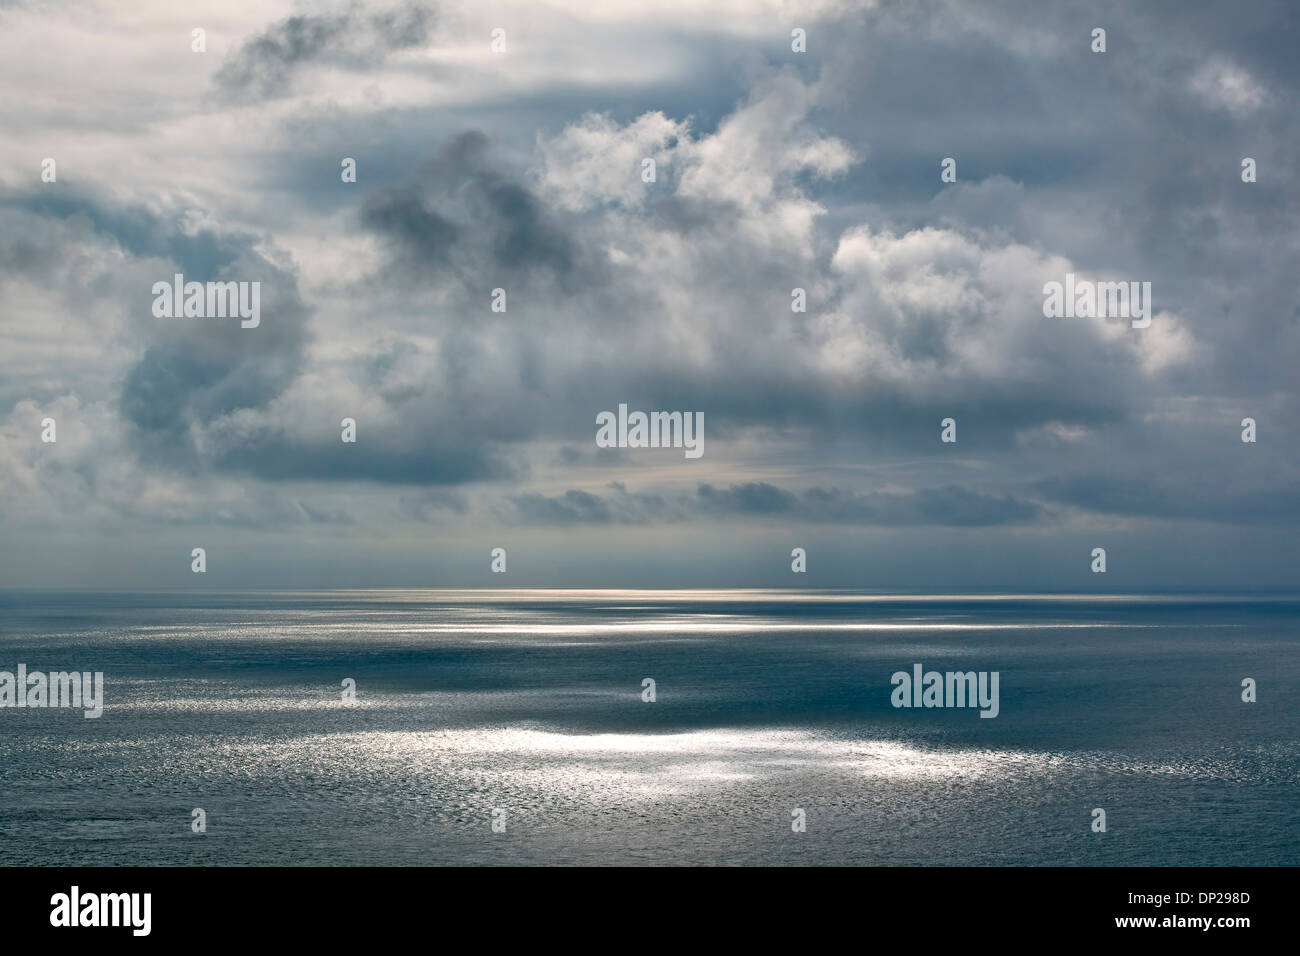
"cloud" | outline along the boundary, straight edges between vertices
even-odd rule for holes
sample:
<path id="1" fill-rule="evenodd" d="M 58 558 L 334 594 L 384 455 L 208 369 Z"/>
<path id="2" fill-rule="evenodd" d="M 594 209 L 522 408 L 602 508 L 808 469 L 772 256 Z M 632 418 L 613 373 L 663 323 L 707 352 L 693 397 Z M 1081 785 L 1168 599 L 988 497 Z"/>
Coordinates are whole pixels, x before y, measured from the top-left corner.
<path id="1" fill-rule="evenodd" d="M 560 524 L 591 523 L 604 524 L 612 521 L 613 517 L 607 503 L 595 495 L 579 490 L 569 490 L 558 496 L 548 497 L 535 492 L 515 497 L 513 501 L 520 517 L 525 523 Z"/>
<path id="2" fill-rule="evenodd" d="M 714 512 L 753 515 L 764 515 L 790 513 L 798 504 L 797 496 L 765 482 L 748 482 L 723 489 L 716 488 L 709 484 L 702 484 L 698 490 L 699 497 L 705 508 Z"/>
<path id="3" fill-rule="evenodd" d="M 630 492 L 620 484 L 613 485 L 614 493 L 603 496 L 574 488 L 555 496 L 532 493 L 511 498 L 518 518 L 524 524 L 561 525 L 596 524 L 667 524 L 698 520 L 733 521 L 772 519 L 815 525 L 983 527 L 1031 522 L 1042 512 L 1036 504 L 1006 496 L 993 496 L 954 486 L 908 492 L 860 494 L 836 488 L 815 487 L 796 492 L 762 481 L 749 481 L 721 487 L 702 482 L 693 498 L 685 494 L 666 496 Z"/>
<path id="4" fill-rule="evenodd" d="M 143 455 L 197 468 L 196 459 L 204 454 L 196 430 L 241 410 L 263 408 L 290 387 L 303 368 L 310 310 L 299 296 L 295 276 L 250 249 L 216 274 L 189 274 L 187 281 L 261 282 L 261 321 L 256 329 L 243 329 L 239 321 L 212 319 L 177 319 L 153 317 L 152 311 L 140 315 L 137 320 L 150 326 L 149 344 L 137 362 L 126 372 L 119 399 L 124 418 L 136 427 L 135 438 Z M 157 275 L 157 281 L 171 281 L 170 271 Z"/>
<path id="5" fill-rule="evenodd" d="M 435 488 L 422 490 L 419 494 L 403 495 L 398 500 L 398 512 L 403 520 L 423 523 L 438 522 L 446 518 L 448 514 L 463 515 L 469 511 L 469 506 L 464 496 L 445 489 Z"/>
<path id="6" fill-rule="evenodd" d="M 317 64 L 363 68 L 381 61 L 391 52 L 420 46 L 428 42 L 435 18 L 434 8 L 425 4 L 406 3 L 383 10 L 366 10 L 359 2 L 338 13 L 294 15 L 278 21 L 241 45 L 225 59 L 215 75 L 215 82 L 227 94 L 238 97 L 273 98 L 289 94 L 295 77 L 305 68 Z"/>
<path id="7" fill-rule="evenodd" d="M 1191 78 L 1191 90 L 1211 104 L 1238 113 L 1251 113 L 1262 107 L 1268 100 L 1268 93 L 1246 70 L 1221 58 L 1217 57 L 1202 66 Z"/>
<path id="8" fill-rule="evenodd" d="M 703 511 L 719 514 L 756 516 L 781 515 L 804 522 L 892 526 L 928 525 L 980 527 L 1030 522 L 1039 516 L 1041 509 L 1033 503 L 1006 496 L 994 496 L 955 486 L 918 490 L 914 492 L 880 492 L 856 493 L 835 488 L 812 487 L 796 494 L 762 482 L 748 482 L 721 489 L 705 484 L 698 489 Z"/>
<path id="9" fill-rule="evenodd" d="M 650 542 L 721 522 L 740 536 L 802 529 L 826 542 L 861 527 L 892 529 L 899 553 L 972 529 L 1005 552 L 1099 524 L 1129 528 L 1154 552 L 1174 534 L 1241 533 L 1242 567 L 1276 567 L 1268 525 L 1290 528 L 1299 512 L 1300 450 L 1286 429 L 1300 414 L 1294 384 L 1300 329 L 1294 290 L 1297 136 L 1285 113 L 1300 79 L 1275 8 L 1255 8 L 1230 22 L 1187 4 L 1101 4 L 1111 52 L 1095 56 L 1072 14 L 1014 0 L 969 9 L 958 3 L 819 4 L 800 10 L 810 52 L 794 55 L 780 4 L 700 5 L 501 4 L 510 52 L 493 55 L 479 7 L 448 3 L 299 6 L 292 17 L 235 4 L 209 22 L 209 55 L 196 56 L 168 4 L 142 2 L 128 24 L 94 3 L 13 9 L 0 36 L 0 76 L 25 94 L 0 105 L 0 304 L 0 520 L 29 547 L 72 517 L 107 540 L 131 530 L 149 545 L 174 526 L 275 530 L 283 554 L 336 534 L 340 555 L 437 529 L 449 539 L 514 528 L 562 554 L 565 528 L 592 528 L 644 563 Z M 179 270 L 189 279 L 262 280 L 264 325 L 257 330 L 151 317 L 149 288 Z M 594 447 L 594 415 L 625 401 L 632 408 L 704 412 L 705 458 Z M 1042 284 L 1065 276 L 1152 282 L 1153 326 L 1136 331 L 1120 320 L 1043 318 Z M 34 424 L 47 414 L 60 419 L 60 446 L 41 446 Z M 1243 446 L 1234 427 L 1247 414 L 1260 420 L 1260 443 Z M 39 157 L 58 157 L 59 182 L 39 182 Z M 1240 182 L 1241 157 L 1258 159 L 1259 182 Z M 358 421 L 358 444 L 339 441 L 343 417 Z M 339 181 L 343 156 L 358 160 L 358 182 Z M 942 158 L 957 158 L 958 182 L 939 181 Z M 957 419 L 957 444 L 938 441 L 945 417 Z M 508 312 L 489 310 L 492 289 L 507 290 Z M 807 312 L 791 311 L 794 288 L 805 291 Z"/>
<path id="10" fill-rule="evenodd" d="M 379 188 L 367 197 L 360 214 L 361 225 L 380 238 L 389 254 L 389 269 L 397 271 L 404 281 L 422 284 L 452 275 L 468 284 L 483 285 L 470 277 L 484 269 L 491 269 L 495 281 L 536 271 L 567 281 L 577 267 L 578 253 L 573 239 L 528 188 L 488 165 L 488 139 L 478 131 L 465 131 L 446 144 L 435 157 L 421 166 L 414 179 Z"/>
<path id="11" fill-rule="evenodd" d="M 1045 499 L 1090 512 L 1148 519 L 1181 519 L 1238 525 L 1293 524 L 1300 522 L 1300 486 L 1264 488 L 1246 491 L 1228 491 L 1153 481 L 1142 477 L 1119 477 L 1096 474 L 1080 474 L 1071 476 L 1047 478 L 1035 483 L 1034 491 Z"/>

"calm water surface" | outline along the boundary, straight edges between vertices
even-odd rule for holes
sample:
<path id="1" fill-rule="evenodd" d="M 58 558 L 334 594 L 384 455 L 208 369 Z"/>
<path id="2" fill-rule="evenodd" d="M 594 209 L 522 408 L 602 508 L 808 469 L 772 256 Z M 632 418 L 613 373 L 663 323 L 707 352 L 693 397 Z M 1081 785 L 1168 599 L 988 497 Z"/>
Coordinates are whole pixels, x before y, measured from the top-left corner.
<path id="1" fill-rule="evenodd" d="M 902 596 L 830 592 L 369 591 L 116 594 L 0 592 L 0 669 L 104 671 L 106 706 L 98 721 L 69 710 L 0 709 L 0 864 L 896 864 L 1295 864 L 1300 852 L 1300 600 L 1293 596 Z M 970 709 L 894 709 L 890 676 L 917 663 L 929 669 L 1000 672 L 1000 715 L 986 720 Z M 1258 703 L 1240 701 L 1244 677 L 1258 680 Z M 1094 807 L 1107 810 L 1108 833 L 1089 830 Z M 207 834 L 190 832 L 192 809 L 207 811 Z M 805 809 L 807 832 L 791 832 L 792 809 Z M 657 701 L 641 701 L 643 678 L 656 680 Z M 506 833 L 490 828 L 493 808 L 506 811 Z M 357 701 L 344 705 L 341 683 L 356 681 Z"/>

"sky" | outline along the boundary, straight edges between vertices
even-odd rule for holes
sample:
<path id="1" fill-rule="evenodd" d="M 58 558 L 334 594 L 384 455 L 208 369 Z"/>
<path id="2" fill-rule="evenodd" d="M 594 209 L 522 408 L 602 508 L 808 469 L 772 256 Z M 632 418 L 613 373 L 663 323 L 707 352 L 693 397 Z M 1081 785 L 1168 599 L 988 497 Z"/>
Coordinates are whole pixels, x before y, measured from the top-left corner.
<path id="1" fill-rule="evenodd" d="M 82 2 L 0 2 L 0 588 L 355 587 L 830 587 L 942 591 L 1293 587 L 1300 583 L 1298 231 L 1297 10 L 1290 2 L 686 2 Z M 599 447 L 596 416 L 620 406 L 703 415 L 703 455 L 672 448 Z M 1064 278 L 1150 283 L 1150 319 L 1045 316 L 1044 285 Z M 259 282 L 261 322 L 155 314 L 155 282 Z M 490 570 L 492 549 L 506 550 L 506 572 Z M 792 571 L 792 549 L 805 549 L 806 572 Z"/>

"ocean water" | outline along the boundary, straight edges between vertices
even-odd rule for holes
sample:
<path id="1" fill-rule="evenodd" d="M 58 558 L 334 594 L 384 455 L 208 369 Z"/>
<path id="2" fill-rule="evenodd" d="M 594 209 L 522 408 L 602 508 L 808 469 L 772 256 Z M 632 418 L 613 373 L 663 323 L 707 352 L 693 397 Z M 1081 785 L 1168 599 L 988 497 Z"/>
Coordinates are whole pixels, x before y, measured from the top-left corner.
<path id="1" fill-rule="evenodd" d="M 0 708 L 0 865 L 494 864 L 1205 865 L 1295 864 L 1300 855 L 1300 599 L 1294 595 L 958 596 L 796 591 L 422 591 L 87 594 L 0 591 L 0 669 L 103 671 L 106 703 L 101 719 L 85 719 L 80 710 Z M 1001 712 L 991 720 L 968 708 L 894 708 L 890 675 L 919 663 L 927 670 L 998 671 Z M 1256 679 L 1258 702 L 1243 703 L 1241 681 Z M 1106 810 L 1107 833 L 1092 833 L 1093 808 Z M 207 833 L 190 830 L 195 807 L 206 811 Z M 643 679 L 655 680 L 656 701 L 642 701 Z M 356 702 L 342 701 L 345 679 L 356 681 Z M 792 830 L 795 809 L 804 810 L 806 832 Z"/>

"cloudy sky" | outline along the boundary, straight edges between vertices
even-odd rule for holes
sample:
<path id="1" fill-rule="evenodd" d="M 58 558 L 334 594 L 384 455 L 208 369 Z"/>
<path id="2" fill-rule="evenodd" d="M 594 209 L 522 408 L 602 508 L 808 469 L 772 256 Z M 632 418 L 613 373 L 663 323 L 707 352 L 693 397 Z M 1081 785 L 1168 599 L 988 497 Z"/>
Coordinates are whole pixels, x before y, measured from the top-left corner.
<path id="1" fill-rule="evenodd" d="M 819 586 L 937 590 L 1283 586 L 1300 584 L 1300 402 L 1298 40 L 1294 5 L 1275 2 L 773 2 L 343 2 L 0 2 L 0 587 Z M 1065 277 L 1152 282 L 1153 322 L 1143 330 L 1120 318 L 1044 318 L 1042 285 Z M 178 273 L 190 281 L 260 281 L 261 324 L 154 316 L 152 286 Z M 596 414 L 618 407 L 703 412 L 705 450 L 597 448 Z M 489 573 L 491 548 L 507 548 L 508 573 Z M 191 548 L 207 549 L 207 576 L 190 573 Z M 808 574 L 790 573 L 791 548 L 808 550 Z M 1107 574 L 1090 573 L 1092 548 L 1107 548 Z M 357 443 L 341 442 L 342 418 L 357 420 Z M 1242 418 L 1257 420 L 1258 442 L 1242 443 Z M 957 420 L 957 443 L 939 441 L 945 417 Z M 56 419 L 57 442 L 41 442 L 42 419 Z M 957 182 L 940 181 L 943 158 L 955 158 Z M 791 289 L 806 289 L 806 312 L 791 311 Z M 1256 160 L 1257 183 L 1242 182 L 1243 158 Z M 1092 52 L 1094 27 L 1106 29 L 1106 53 Z M 806 53 L 791 51 L 793 29 L 806 30 Z M 356 183 L 342 182 L 343 159 L 356 160 Z"/>

